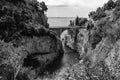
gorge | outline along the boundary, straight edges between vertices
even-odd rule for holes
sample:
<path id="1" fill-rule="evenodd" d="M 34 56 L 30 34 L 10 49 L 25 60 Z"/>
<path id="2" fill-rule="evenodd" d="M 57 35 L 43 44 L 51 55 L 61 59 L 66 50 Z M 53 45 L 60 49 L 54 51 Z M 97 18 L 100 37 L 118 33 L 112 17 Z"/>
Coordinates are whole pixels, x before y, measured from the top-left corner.
<path id="1" fill-rule="evenodd" d="M 97 10 L 93 11 L 88 14 L 89 18 L 76 17 L 69 26 L 65 27 L 51 28 L 49 25 L 45 12 L 48 8 L 44 2 L 39 2 L 36 0 L 0 0 L 0 80 L 119 80 L 120 76 L 120 39 L 120 0 L 110 0 L 101 7 L 97 8 Z"/>

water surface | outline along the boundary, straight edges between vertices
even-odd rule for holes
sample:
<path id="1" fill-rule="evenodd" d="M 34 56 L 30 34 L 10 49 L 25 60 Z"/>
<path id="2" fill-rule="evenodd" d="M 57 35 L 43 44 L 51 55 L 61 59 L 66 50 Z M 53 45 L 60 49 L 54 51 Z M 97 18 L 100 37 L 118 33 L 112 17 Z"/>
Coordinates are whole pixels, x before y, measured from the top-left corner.
<path id="1" fill-rule="evenodd" d="M 48 17 L 48 22 L 50 26 L 51 27 L 56 26 L 57 27 L 68 26 L 70 24 L 70 20 L 74 20 L 76 18 L 74 17 Z"/>

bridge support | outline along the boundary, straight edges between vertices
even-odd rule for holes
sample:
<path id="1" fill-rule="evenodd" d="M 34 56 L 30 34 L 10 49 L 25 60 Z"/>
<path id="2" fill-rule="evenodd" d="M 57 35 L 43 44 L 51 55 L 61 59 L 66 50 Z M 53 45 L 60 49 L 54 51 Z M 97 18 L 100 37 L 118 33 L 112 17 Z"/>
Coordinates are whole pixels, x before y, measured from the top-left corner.
<path id="1" fill-rule="evenodd" d="M 75 30 L 75 35 L 77 35 L 79 31 L 79 29 L 85 29 L 85 27 L 75 26 L 69 26 L 67 27 L 50 27 L 50 30 L 53 30 L 55 33 L 56 31 L 56 33 L 60 39 L 60 37 L 61 33 L 65 30 L 67 30 L 71 29 Z M 75 38 L 76 40 L 76 37 Z"/>

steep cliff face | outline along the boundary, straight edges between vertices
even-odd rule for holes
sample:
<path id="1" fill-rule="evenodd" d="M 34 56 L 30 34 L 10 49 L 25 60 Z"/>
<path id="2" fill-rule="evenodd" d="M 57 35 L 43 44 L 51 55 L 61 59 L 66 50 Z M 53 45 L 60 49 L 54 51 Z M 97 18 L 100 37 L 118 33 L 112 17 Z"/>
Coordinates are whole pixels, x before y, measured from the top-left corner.
<path id="1" fill-rule="evenodd" d="M 70 71 L 69 69 L 71 75 L 70 75 L 72 79 L 82 79 L 80 78 L 87 80 L 119 80 L 120 76 L 119 69 L 119 62 L 120 54 L 119 56 L 120 32 L 120 17 L 119 19 L 120 13 L 120 1 L 118 0 L 114 2 L 111 0 L 109 0 L 107 4 L 102 7 L 100 9 L 100 7 L 95 11 L 90 13 L 90 18 L 92 18 L 87 22 L 88 24 L 85 30 L 81 29 L 80 29 L 78 34 L 77 35 L 77 45 L 80 56 L 80 63 L 79 63 L 72 68 L 74 69 L 73 72 L 71 67 Z M 76 76 L 78 77 L 72 75 L 76 75 L 77 72 L 78 74 L 80 70 L 82 72 Z M 91 20 L 92 23 L 89 24 L 89 21 Z M 83 72 L 82 71 L 78 68 L 82 68 Z M 80 76 L 78 76 L 82 74 L 84 75 Z M 69 74 L 67 71 L 66 74 Z M 71 74 L 72 73 L 74 74 Z"/>
<path id="2" fill-rule="evenodd" d="M 79 33 L 77 35 L 77 45 L 76 43 L 78 53 L 80 54 L 80 57 L 84 57 L 82 56 L 86 53 L 86 49 L 87 49 L 89 45 L 87 45 L 89 37 L 89 31 L 85 29 L 79 29 Z"/>
<path id="3" fill-rule="evenodd" d="M 90 44 L 90 47 L 89 46 L 88 49 L 90 48 L 90 51 L 91 52 L 87 52 L 87 56 L 88 55 L 92 58 L 94 65 L 94 67 L 97 62 L 98 64 L 100 60 L 102 60 L 106 59 L 106 55 L 107 57 L 108 55 L 113 47 L 114 47 L 114 45 L 117 41 L 118 39 L 119 41 L 120 35 L 119 20 L 117 20 L 114 22 L 111 21 L 111 18 L 105 18 L 107 17 L 100 19 L 102 20 L 98 20 L 94 23 L 95 25 L 95 26 L 91 31 L 89 37 L 90 35 L 89 39 L 88 44 Z"/>
<path id="4" fill-rule="evenodd" d="M 114 80 L 114 79 L 118 80 L 120 76 L 118 70 L 119 72 L 119 54 L 120 32 L 119 34 L 120 30 L 119 23 L 120 22 L 119 18 L 117 18 L 115 17 L 119 15 L 118 4 L 117 6 L 109 10 L 105 10 L 105 15 L 107 16 L 103 17 L 102 17 L 98 19 L 97 19 L 98 18 L 96 17 L 101 15 L 97 15 L 98 11 L 94 16 L 94 18 L 96 18 L 97 20 L 93 20 L 94 26 L 94 27 L 88 30 L 89 32 L 89 36 L 88 34 L 89 40 L 88 38 L 87 44 L 89 44 L 87 52 L 84 54 L 83 59 L 83 64 L 84 62 L 88 69 L 88 73 L 90 77 L 91 76 L 94 75 L 98 77 L 98 79 L 106 80 L 104 79 L 106 78 L 101 77 L 100 79 L 101 73 L 100 75 L 98 74 L 96 69 L 98 69 L 99 71 L 100 67 L 102 71 L 103 69 L 103 67 L 99 64 L 102 64 L 107 67 L 105 68 L 109 71 L 106 74 L 106 76 L 108 76 L 107 80 Z M 103 74 L 104 74 L 104 71 L 100 72 Z M 93 77 L 90 78 L 94 79 Z M 90 70 L 90 75 L 89 73 Z M 117 3 L 116 1 L 115 3 Z M 95 16 L 96 14 L 97 16 Z M 115 14 L 116 13 L 118 14 Z"/>
<path id="5" fill-rule="evenodd" d="M 113 49 L 111 49 L 111 50 L 108 55 L 108 56 L 105 60 L 106 63 L 112 75 L 113 75 L 119 78 L 120 76 L 120 74 L 119 69 L 120 71 L 119 67 L 120 63 L 119 64 L 120 58 L 120 51 L 119 53 L 120 47 L 120 40 L 118 40 L 113 47 Z"/>
<path id="6" fill-rule="evenodd" d="M 75 43 L 76 32 L 77 34 L 76 29 L 68 29 L 70 30 L 66 30 L 62 32 L 60 38 L 63 44 L 64 45 L 65 45 L 74 50 L 76 50 L 75 47 L 75 45 L 76 41 Z"/>
<path id="7" fill-rule="evenodd" d="M 73 29 L 65 30 L 61 35 L 61 40 L 64 46 L 65 45 L 69 47 L 69 48 L 73 50 L 79 54 L 80 54 L 80 57 L 84 57 L 83 56 L 86 52 L 88 48 L 90 45 L 88 44 L 89 36 L 89 31 L 85 28 L 76 28 L 78 29 Z"/>
<path id="8" fill-rule="evenodd" d="M 61 60 L 63 56 L 64 52 L 63 50 L 61 41 L 55 36 L 54 32 L 50 31 L 48 28 L 47 18 L 45 14 L 44 13 L 47 9 L 47 7 L 44 2 L 39 3 L 37 0 L 12 0 L 1 0 L 0 3 L 0 41 L 1 39 L 0 46 L 0 57 L 0 79 L 5 80 L 15 80 L 13 79 L 20 80 L 32 80 L 36 77 L 37 78 L 40 74 L 45 72 L 45 70 L 50 71 L 55 71 L 56 67 L 61 64 Z M 55 66 L 52 64 L 56 64 Z"/>

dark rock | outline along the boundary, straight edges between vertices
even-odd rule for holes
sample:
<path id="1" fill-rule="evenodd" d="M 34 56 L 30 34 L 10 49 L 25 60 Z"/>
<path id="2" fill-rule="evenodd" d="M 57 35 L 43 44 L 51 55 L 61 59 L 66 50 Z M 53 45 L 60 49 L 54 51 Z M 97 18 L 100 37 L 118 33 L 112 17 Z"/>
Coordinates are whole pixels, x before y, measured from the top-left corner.
<path id="1" fill-rule="evenodd" d="M 40 3 L 36 1 L 38 0 L 29 0 L 31 1 L 25 0 L 0 0 L 0 40 L 4 40 L 2 41 L 0 41 L 0 67 L 2 64 L 9 65 L 11 66 L 5 67 L 6 69 L 1 68 L 0 71 L 4 78 L 5 74 L 6 76 L 4 80 L 13 80 L 13 78 L 16 78 L 18 80 L 30 80 L 47 70 L 50 71 L 54 72 L 56 68 L 58 69 L 57 65 L 61 65 L 62 59 L 64 53 L 61 41 L 57 38 L 55 34 L 47 28 L 45 27 L 48 27 L 47 18 L 45 14 L 44 13 L 47 9 L 47 7 L 44 2 Z M 32 70 L 33 71 L 36 73 L 31 77 L 30 75 Z M 10 68 L 11 67 L 13 68 L 10 72 L 6 70 Z M 54 63 L 57 66 L 53 66 Z M 52 66 L 54 68 L 51 70 Z M 9 74 L 11 75 L 6 75 Z"/>
<path id="2" fill-rule="evenodd" d="M 0 80 L 14 80 L 14 68 L 10 65 L 8 65 L 4 64 L 0 66 Z"/>

